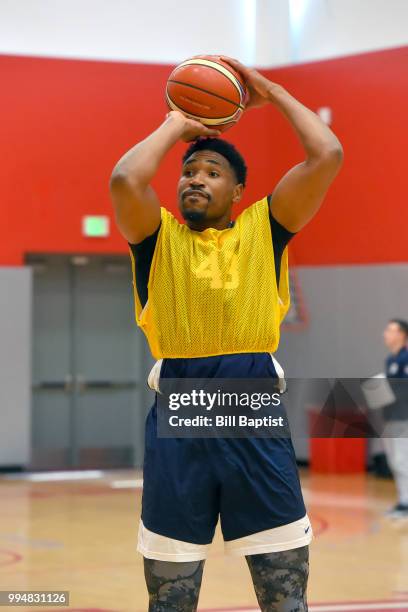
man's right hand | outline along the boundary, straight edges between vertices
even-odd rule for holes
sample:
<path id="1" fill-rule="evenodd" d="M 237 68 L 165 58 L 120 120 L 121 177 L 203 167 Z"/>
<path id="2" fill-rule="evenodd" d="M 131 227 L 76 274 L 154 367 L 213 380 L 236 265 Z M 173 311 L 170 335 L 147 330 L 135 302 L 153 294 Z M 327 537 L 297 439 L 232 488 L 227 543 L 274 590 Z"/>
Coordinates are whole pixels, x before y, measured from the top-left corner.
<path id="1" fill-rule="evenodd" d="M 110 190 L 115 212 L 115 218 L 118 228 L 127 241 L 133 244 L 139 243 L 148 236 L 153 234 L 159 226 L 161 218 L 161 207 L 159 199 L 151 185 L 151 181 L 156 173 L 165 154 L 180 140 L 190 142 L 202 137 L 219 137 L 220 131 L 208 128 L 199 122 L 188 118 L 181 111 L 170 111 L 167 115 L 165 121 L 150 135 L 127 152 L 117 163 L 112 173 L 110 181 Z"/>
<path id="2" fill-rule="evenodd" d="M 165 116 L 169 119 L 180 124 L 182 132 L 179 138 L 185 142 L 190 142 L 196 140 L 201 137 L 218 137 L 222 133 L 218 130 L 209 128 L 198 121 L 189 118 L 180 111 L 171 111 Z"/>

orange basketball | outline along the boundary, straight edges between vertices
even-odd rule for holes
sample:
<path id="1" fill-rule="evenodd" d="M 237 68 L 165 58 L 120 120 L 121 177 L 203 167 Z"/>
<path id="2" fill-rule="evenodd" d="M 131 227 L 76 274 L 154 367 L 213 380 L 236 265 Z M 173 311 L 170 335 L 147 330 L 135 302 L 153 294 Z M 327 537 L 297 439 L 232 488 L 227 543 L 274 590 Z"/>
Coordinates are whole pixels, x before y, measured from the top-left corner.
<path id="1" fill-rule="evenodd" d="M 212 127 L 221 131 L 225 131 L 238 122 L 244 111 L 248 96 L 247 91 L 241 76 L 227 63 L 214 57 L 205 55 L 185 60 L 173 70 L 168 79 L 166 89 L 166 100 L 170 110 L 179 110 L 189 117 L 199 121 L 207 126 Z"/>

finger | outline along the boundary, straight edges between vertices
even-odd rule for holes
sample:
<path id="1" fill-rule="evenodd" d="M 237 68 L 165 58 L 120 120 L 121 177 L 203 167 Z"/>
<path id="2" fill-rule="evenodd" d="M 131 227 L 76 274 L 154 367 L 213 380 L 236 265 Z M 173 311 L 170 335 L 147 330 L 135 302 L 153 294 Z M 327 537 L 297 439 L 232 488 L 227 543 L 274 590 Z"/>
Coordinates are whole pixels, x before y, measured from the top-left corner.
<path id="1" fill-rule="evenodd" d="M 239 61 L 239 60 L 232 58 L 228 56 L 220 55 L 222 56 L 219 56 L 221 60 L 228 62 L 228 63 L 238 65 L 244 67 Z"/>
<path id="2" fill-rule="evenodd" d="M 224 61 L 230 65 L 234 68 L 244 76 L 247 76 L 249 73 L 249 69 L 236 59 L 230 58 L 226 56 L 220 56 L 220 60 Z"/>
<path id="3" fill-rule="evenodd" d="M 219 58 L 226 61 L 236 62 L 238 63 L 240 62 L 236 59 L 229 56 L 224 55 L 220 55 Z"/>
<path id="4" fill-rule="evenodd" d="M 204 54 L 199 54 L 192 56 L 188 59 L 199 59 L 212 58 L 220 60 L 221 58 L 221 56 L 216 54 L 206 54 L 202 53 Z"/>
<path id="5" fill-rule="evenodd" d="M 206 128 L 204 132 L 203 133 L 208 136 L 212 136 L 216 137 L 220 135 L 222 131 L 214 129 Z"/>

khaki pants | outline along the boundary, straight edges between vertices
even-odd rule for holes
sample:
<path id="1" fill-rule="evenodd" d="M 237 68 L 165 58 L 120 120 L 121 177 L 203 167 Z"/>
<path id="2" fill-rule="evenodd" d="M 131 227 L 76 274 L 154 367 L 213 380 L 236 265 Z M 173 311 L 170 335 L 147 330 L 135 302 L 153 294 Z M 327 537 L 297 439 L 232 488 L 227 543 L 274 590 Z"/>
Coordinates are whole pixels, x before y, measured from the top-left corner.
<path id="1" fill-rule="evenodd" d="M 391 470 L 394 476 L 399 498 L 399 503 L 408 506 L 408 420 L 404 421 L 393 421 L 387 422 L 383 434 L 383 441 L 388 463 Z"/>

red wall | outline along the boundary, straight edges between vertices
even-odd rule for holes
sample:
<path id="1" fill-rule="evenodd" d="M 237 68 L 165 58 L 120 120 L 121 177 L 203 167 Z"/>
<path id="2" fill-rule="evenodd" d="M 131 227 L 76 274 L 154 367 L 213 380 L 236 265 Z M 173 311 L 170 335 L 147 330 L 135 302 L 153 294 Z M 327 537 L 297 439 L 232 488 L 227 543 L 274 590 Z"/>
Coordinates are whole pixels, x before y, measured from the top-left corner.
<path id="1" fill-rule="evenodd" d="M 1 142 L 1 206 L 6 225 L 0 245 L 0 265 L 20 265 L 28 252 L 127 253 L 127 245 L 112 223 L 111 236 L 105 240 L 81 237 L 81 217 L 86 214 L 112 214 L 108 186 L 111 169 L 121 154 L 160 125 L 167 111 L 162 94 L 171 66 L 0 56 L 1 92 L 0 100 Z M 267 71 L 267 75 L 284 86 L 309 107 L 331 106 L 334 118 L 333 128 L 345 148 L 345 163 L 318 216 L 294 240 L 292 251 L 297 264 L 369 263 L 407 261 L 406 230 L 408 224 L 406 155 L 407 151 L 408 125 L 405 114 L 408 96 L 408 47 Z M 284 173 L 303 158 L 301 149 L 288 124 L 273 107 L 248 112 L 226 136 L 239 147 L 249 165 L 249 180 L 245 198 L 238 210 L 269 192 Z M 176 211 L 175 191 L 184 144 L 179 144 L 168 156 L 154 184 L 164 205 Z"/>
<path id="2" fill-rule="evenodd" d="M 407 167 L 408 147 L 408 47 L 372 53 L 270 71 L 270 77 L 282 82 L 286 88 L 312 109 L 327 105 L 333 109 L 333 129 L 343 145 L 345 156 L 343 168 L 330 189 L 322 209 L 309 225 L 295 238 L 294 247 L 296 263 L 313 264 L 408 262 L 408 171 Z M 296 156 L 293 141 L 288 142 L 287 126 L 272 113 L 275 135 L 272 143 L 274 164 L 278 162 L 281 170 L 291 165 Z"/>

